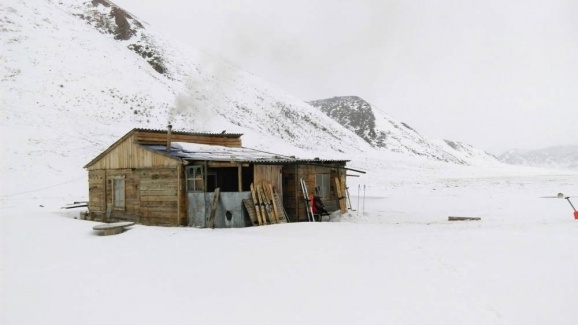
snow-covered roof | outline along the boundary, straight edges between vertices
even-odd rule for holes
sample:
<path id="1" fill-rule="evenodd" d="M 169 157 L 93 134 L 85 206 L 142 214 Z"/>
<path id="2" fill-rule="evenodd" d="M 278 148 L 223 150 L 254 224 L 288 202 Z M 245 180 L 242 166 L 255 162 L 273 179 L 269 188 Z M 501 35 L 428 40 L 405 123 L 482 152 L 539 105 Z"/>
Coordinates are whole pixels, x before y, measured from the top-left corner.
<path id="1" fill-rule="evenodd" d="M 267 152 L 255 149 L 240 147 L 228 147 L 222 146 L 180 142 L 172 142 L 170 152 L 166 152 L 166 146 L 162 145 L 149 145 L 143 144 L 144 147 L 178 158 L 190 161 L 205 161 L 245 162 L 252 163 L 272 163 L 276 164 L 281 163 L 315 163 L 338 162 L 346 162 L 349 160 L 329 160 L 316 158 L 310 159 L 305 159 L 299 158 Z"/>

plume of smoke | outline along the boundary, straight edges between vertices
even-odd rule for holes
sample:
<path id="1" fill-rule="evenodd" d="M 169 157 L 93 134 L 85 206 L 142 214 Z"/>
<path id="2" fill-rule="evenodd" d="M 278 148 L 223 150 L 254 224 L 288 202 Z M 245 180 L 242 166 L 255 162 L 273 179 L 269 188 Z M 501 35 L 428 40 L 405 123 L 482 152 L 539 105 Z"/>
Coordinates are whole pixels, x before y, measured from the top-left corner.
<path id="1" fill-rule="evenodd" d="M 229 97 L 229 93 L 235 89 L 235 80 L 236 68 L 231 67 L 227 63 L 214 60 L 206 60 L 196 69 L 185 83 L 183 89 L 175 98 L 175 106 L 169 110 L 167 118 L 169 123 L 174 122 L 176 118 L 185 120 L 187 127 L 191 127 L 208 130 L 212 126 L 212 122 L 217 123 L 218 115 L 225 116 L 230 106 Z"/>
<path id="2" fill-rule="evenodd" d="M 182 91 L 176 95 L 174 105 L 168 112 L 167 123 L 173 123 L 178 119 L 184 120 L 184 121 L 188 128 L 192 128 L 200 130 L 208 127 L 212 118 L 214 117 L 215 113 L 211 102 L 199 86 L 201 85 L 193 80 L 189 80 Z"/>

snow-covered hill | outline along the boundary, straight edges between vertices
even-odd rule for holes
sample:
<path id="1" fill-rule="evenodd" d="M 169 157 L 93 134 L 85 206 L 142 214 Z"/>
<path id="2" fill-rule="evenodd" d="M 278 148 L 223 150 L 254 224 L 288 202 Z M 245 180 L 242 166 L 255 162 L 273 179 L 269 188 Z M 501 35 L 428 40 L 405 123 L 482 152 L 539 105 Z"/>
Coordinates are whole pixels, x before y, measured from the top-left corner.
<path id="1" fill-rule="evenodd" d="M 372 149 L 363 140 L 311 106 L 253 75 L 218 59 L 176 43 L 148 30 L 135 17 L 104 0 L 93 1 L 57 0 L 27 1 L 10 0 L 0 3 L 0 99 L 1 113 L 0 126 L 3 138 L 11 140 L 2 142 L 2 174 L 15 173 L 14 177 L 50 183 L 83 177 L 82 166 L 133 127 L 164 128 L 170 121 L 176 130 L 211 132 L 244 132 L 244 145 L 301 155 L 313 150 L 325 152 L 325 156 L 361 152 Z M 16 182 L 2 188 L 7 191 L 17 190 L 23 182 Z"/>
<path id="2" fill-rule="evenodd" d="M 354 132 L 373 147 L 379 149 L 386 149 L 396 152 L 422 156 L 441 161 L 463 164 L 486 162 L 497 162 L 495 157 L 469 145 L 454 141 L 430 139 L 423 136 L 407 124 L 393 119 L 360 97 L 354 96 L 344 96 L 312 101 L 308 103 L 316 107 L 348 129 Z"/>
<path id="3" fill-rule="evenodd" d="M 176 129 L 196 131 L 249 130 L 262 134 L 269 134 L 288 143 L 305 148 L 311 147 L 310 142 L 302 140 L 313 135 L 327 148 L 334 151 L 363 150 L 363 143 L 351 133 L 298 99 L 291 96 L 261 79 L 215 58 L 182 46 L 148 30 L 128 13 L 105 0 L 91 1 L 44 1 L 37 3 L 9 1 L 2 6 L 5 46 L 2 54 L 3 80 L 10 83 L 7 95 L 19 97 L 26 93 L 36 105 L 52 111 L 82 112 L 85 117 L 97 123 L 121 122 L 162 129 L 170 120 Z"/>
<path id="4" fill-rule="evenodd" d="M 539 167 L 552 168 L 571 169 L 578 170 L 578 146 L 558 146 L 556 147 L 550 147 L 537 150 L 509 150 L 499 156 L 499 160 L 505 163 L 516 165 Z"/>
<path id="5" fill-rule="evenodd" d="M 86 173 L 81 167 L 134 127 L 161 129 L 171 122 L 176 130 L 208 132 L 227 132 L 243 133 L 244 146 L 305 157 L 352 159 L 352 167 L 393 171 L 397 168 L 439 169 L 441 165 L 423 167 L 434 159 L 455 163 L 486 162 L 465 146 L 456 143 L 453 148 L 440 140 L 428 140 L 407 126 L 379 115 L 377 111 L 365 117 L 375 124 L 368 129 L 376 133 L 359 136 L 319 110 L 262 79 L 219 59 L 189 48 L 156 33 L 130 13 L 105 0 L 41 0 L 37 1 L 8 0 L 0 2 L 0 131 L 3 138 L 0 171 L 3 181 L 2 192 L 11 194 L 61 184 L 70 185 L 70 193 L 86 193 Z M 420 158 L 397 153 L 412 153 Z"/>

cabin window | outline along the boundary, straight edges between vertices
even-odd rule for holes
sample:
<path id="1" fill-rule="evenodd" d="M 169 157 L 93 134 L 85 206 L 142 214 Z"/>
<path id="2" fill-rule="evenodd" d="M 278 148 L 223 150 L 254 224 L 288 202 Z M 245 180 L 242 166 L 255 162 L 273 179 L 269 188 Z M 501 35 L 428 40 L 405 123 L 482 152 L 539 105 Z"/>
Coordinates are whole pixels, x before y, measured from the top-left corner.
<path id="1" fill-rule="evenodd" d="M 187 181 L 186 182 L 187 192 L 201 192 L 205 191 L 205 184 L 203 172 L 203 166 L 188 166 L 186 169 L 186 177 Z"/>
<path id="2" fill-rule="evenodd" d="M 330 187 L 329 183 L 330 175 L 328 174 L 317 174 L 316 177 L 316 186 L 315 184 L 316 194 L 321 198 L 329 198 L 330 191 Z"/>
<path id="3" fill-rule="evenodd" d="M 113 178 L 113 205 L 115 209 L 121 209 L 125 208 L 125 179 L 123 178 Z"/>

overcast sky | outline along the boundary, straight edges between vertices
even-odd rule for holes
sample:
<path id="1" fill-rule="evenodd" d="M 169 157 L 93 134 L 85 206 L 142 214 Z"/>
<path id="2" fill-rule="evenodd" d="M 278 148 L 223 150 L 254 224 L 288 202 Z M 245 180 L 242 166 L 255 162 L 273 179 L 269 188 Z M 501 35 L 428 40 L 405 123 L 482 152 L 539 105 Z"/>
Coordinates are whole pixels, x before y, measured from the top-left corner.
<path id="1" fill-rule="evenodd" d="M 339 1 L 335 0 L 215 0 L 207 1 L 188 0 L 115 0 L 117 4 L 134 14 L 155 30 L 202 50 L 218 55 L 282 88 L 304 101 L 336 96 L 359 95 L 397 120 L 405 122 L 426 136 L 462 141 L 494 153 L 513 148 L 534 149 L 556 145 L 578 144 L 578 0 L 491 0 L 396 1 L 384 0 Z"/>

